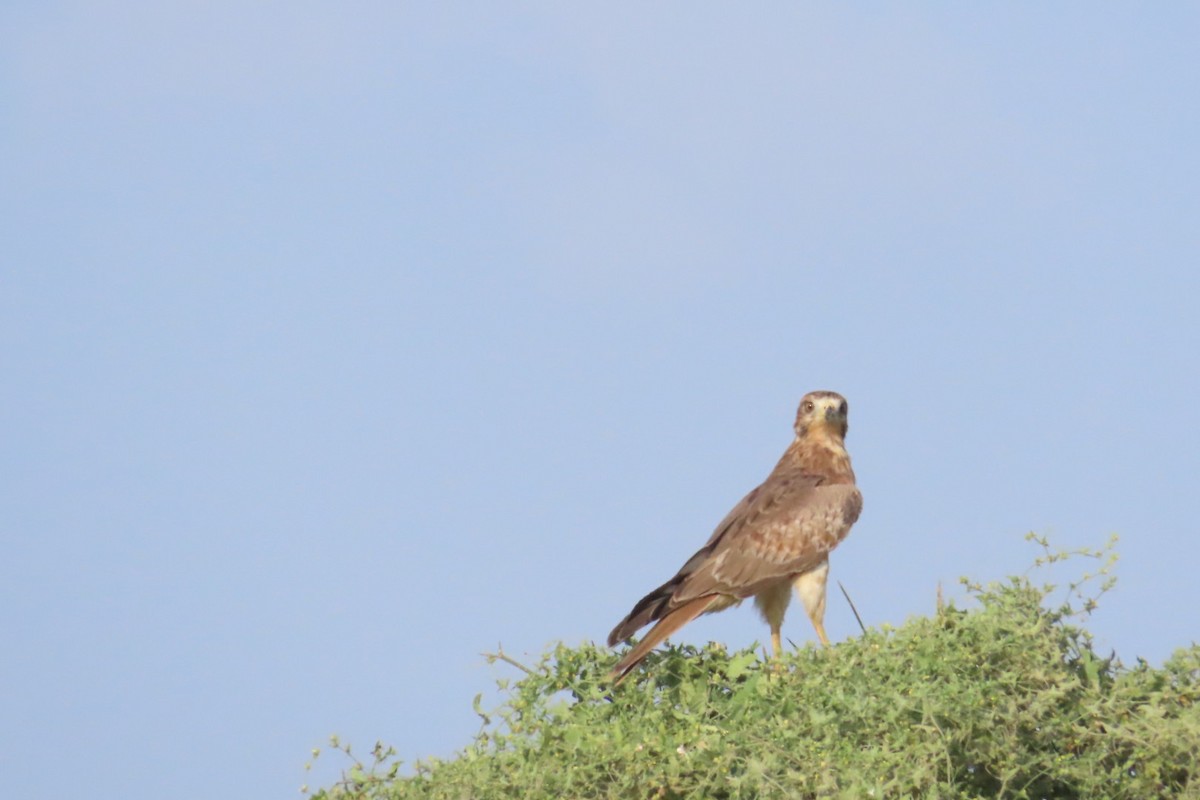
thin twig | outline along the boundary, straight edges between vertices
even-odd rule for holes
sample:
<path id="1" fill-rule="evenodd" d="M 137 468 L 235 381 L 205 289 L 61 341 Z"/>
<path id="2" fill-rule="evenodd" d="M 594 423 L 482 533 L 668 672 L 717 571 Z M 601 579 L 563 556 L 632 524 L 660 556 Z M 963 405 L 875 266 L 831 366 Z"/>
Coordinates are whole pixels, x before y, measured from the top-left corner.
<path id="1" fill-rule="evenodd" d="M 480 654 L 491 663 L 499 660 L 509 664 L 521 670 L 531 676 L 535 674 L 533 670 L 517 661 L 504 653 L 502 647 L 498 646 L 498 653 L 492 653 L 485 652 Z"/>
<path id="2" fill-rule="evenodd" d="M 865 626 L 853 602 L 841 582 L 838 580 L 838 586 L 849 605 L 860 627 L 861 630 L 865 635 L 866 631 Z"/>

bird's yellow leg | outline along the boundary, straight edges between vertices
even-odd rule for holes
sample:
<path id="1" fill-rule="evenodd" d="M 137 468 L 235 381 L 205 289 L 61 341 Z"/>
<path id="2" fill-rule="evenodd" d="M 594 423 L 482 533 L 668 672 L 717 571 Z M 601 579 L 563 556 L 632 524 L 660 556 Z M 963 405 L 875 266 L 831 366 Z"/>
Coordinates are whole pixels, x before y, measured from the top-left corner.
<path id="1" fill-rule="evenodd" d="M 782 672 L 782 665 L 781 656 L 782 652 L 781 631 L 780 626 L 772 625 L 771 630 L 772 649 L 773 653 L 772 662 L 772 672 L 777 675 Z"/>
<path id="2" fill-rule="evenodd" d="M 829 568 L 828 561 L 824 561 L 821 565 L 810 571 L 801 575 L 795 580 L 794 585 L 797 594 L 803 602 L 807 614 L 821 643 L 828 647 L 830 643 L 824 628 L 823 621 L 826 605 L 826 587 Z"/>
<path id="3" fill-rule="evenodd" d="M 788 582 L 781 582 L 769 587 L 758 593 L 755 597 L 755 603 L 770 628 L 773 657 L 776 670 L 778 670 L 782 648 L 781 629 L 787 607 L 791 597 L 791 589 Z"/>
<path id="4" fill-rule="evenodd" d="M 821 620 L 814 619 L 812 621 L 817 634 L 821 642 L 824 646 L 829 647 L 830 643 Z"/>

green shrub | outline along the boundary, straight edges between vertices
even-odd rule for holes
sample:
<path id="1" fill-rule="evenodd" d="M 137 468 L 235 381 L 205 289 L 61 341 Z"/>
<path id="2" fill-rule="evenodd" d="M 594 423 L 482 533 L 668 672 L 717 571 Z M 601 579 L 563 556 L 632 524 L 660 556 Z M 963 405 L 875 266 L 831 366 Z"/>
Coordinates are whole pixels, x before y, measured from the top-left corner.
<path id="1" fill-rule="evenodd" d="M 1089 634 L 1075 623 L 1070 605 L 1047 610 L 1048 587 L 1036 587 L 1025 577 L 999 584 L 967 587 L 978 603 L 968 610 L 950 606 L 899 627 L 867 630 L 861 637 L 826 649 L 805 647 L 786 654 L 775 667 L 752 650 L 727 653 L 720 645 L 669 647 L 652 656 L 618 688 L 604 682 L 617 656 L 603 647 L 557 647 L 515 683 L 500 682 L 508 698 L 486 721 L 476 740 L 454 760 L 417 763 L 411 775 L 401 776 L 391 750 L 377 746 L 371 766 L 355 763 L 340 783 L 316 795 L 320 798 L 478 798 L 1119 798 L 1200 797 L 1200 646 L 1180 650 L 1158 670 L 1141 661 L 1131 669 L 1094 652 Z"/>

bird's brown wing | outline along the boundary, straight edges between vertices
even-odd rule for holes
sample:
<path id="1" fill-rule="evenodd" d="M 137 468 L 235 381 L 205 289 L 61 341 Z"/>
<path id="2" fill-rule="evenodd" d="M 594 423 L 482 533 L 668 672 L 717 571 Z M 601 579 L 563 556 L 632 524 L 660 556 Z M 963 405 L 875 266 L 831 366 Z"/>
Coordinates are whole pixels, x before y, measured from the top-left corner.
<path id="1" fill-rule="evenodd" d="M 749 597 L 775 581 L 804 572 L 820 563 L 845 535 L 861 511 L 861 496 L 853 484 L 822 485 L 821 480 L 800 470 L 773 474 L 766 482 L 747 495 L 720 523 L 707 543 L 688 560 L 674 577 L 644 597 L 608 636 L 610 647 L 627 639 L 640 628 L 701 597 L 719 597 L 729 600 L 707 604 L 706 611 L 727 606 L 730 600 Z"/>
<path id="2" fill-rule="evenodd" d="M 671 598 L 687 578 L 700 567 L 725 535 L 762 493 L 764 483 L 749 492 L 726 516 L 716 527 L 706 544 L 689 558 L 673 577 L 638 601 L 628 615 L 619 622 L 609 634 L 607 642 L 610 647 L 628 639 L 638 630 L 651 622 L 659 619 L 675 607 L 671 605 Z"/>
<path id="3" fill-rule="evenodd" d="M 714 594 L 748 597 L 778 581 L 808 571 L 821 563 L 845 536 L 861 511 L 861 494 L 853 484 L 811 485 L 795 482 L 774 495 L 775 502 L 752 506 L 744 519 L 717 543 L 710 554 L 680 586 L 673 599 L 674 603 L 685 603 L 696 597 Z"/>

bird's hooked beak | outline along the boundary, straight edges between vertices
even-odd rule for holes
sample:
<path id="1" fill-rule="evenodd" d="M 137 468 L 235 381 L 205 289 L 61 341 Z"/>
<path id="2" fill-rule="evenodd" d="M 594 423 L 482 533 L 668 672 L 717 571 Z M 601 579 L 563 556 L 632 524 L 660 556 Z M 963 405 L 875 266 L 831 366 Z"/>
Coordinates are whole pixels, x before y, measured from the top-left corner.
<path id="1" fill-rule="evenodd" d="M 819 425 L 841 437 L 845 436 L 848 430 L 848 415 L 842 402 L 830 402 L 824 408 L 818 419 L 820 420 Z"/>

